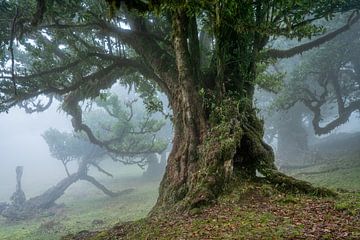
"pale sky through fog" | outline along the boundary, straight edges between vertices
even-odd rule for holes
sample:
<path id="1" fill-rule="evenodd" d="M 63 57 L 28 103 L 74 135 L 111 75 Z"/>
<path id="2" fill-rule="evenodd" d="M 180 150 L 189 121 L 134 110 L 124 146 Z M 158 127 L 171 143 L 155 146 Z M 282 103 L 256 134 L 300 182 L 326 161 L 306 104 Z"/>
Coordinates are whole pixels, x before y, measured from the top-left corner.
<path id="1" fill-rule="evenodd" d="M 47 144 L 41 135 L 49 128 L 55 128 L 61 131 L 71 132 L 73 130 L 70 118 L 62 111 L 58 111 L 59 103 L 55 101 L 51 107 L 45 111 L 40 113 L 26 114 L 23 109 L 15 108 L 10 109 L 9 113 L 0 113 L 0 201 L 8 201 L 11 195 L 15 191 L 16 181 L 16 177 L 15 170 L 16 166 L 24 166 L 24 171 L 22 184 L 27 197 L 31 197 L 35 195 L 40 194 L 66 176 L 63 166 L 61 162 L 51 157 Z M 127 90 L 114 84 L 113 88 L 121 97 L 121 101 L 134 98 Z"/>
<path id="2" fill-rule="evenodd" d="M 19 165 L 24 166 L 23 185 L 25 191 L 35 185 L 37 189 L 43 189 L 56 183 L 57 181 L 65 176 L 61 163 L 55 159 L 51 157 L 46 143 L 41 135 L 46 130 L 51 127 L 56 128 L 62 131 L 71 131 L 72 129 L 70 120 L 64 112 L 57 112 L 58 104 L 54 104 L 51 108 L 44 112 L 40 113 L 26 114 L 23 110 L 16 108 L 11 109 L 8 114 L 4 113 L 0 113 L 0 201 L 7 201 L 11 194 L 15 189 L 15 167 Z M 39 193 L 36 190 L 33 194 Z"/>

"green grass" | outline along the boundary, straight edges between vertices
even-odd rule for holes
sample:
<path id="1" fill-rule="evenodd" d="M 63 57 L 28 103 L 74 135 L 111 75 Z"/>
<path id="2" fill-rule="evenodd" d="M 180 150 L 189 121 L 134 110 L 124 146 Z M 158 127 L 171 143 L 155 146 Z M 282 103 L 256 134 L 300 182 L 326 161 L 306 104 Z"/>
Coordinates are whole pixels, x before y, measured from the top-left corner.
<path id="1" fill-rule="evenodd" d="M 67 234 L 79 232 L 85 229 L 94 230 L 99 230 L 108 228 L 119 222 L 137 220 L 146 216 L 156 201 L 157 195 L 158 182 L 144 181 L 138 176 L 109 179 L 101 179 L 104 184 L 114 191 L 119 191 L 130 187 L 136 190 L 126 195 L 113 198 L 106 196 L 91 185 L 85 182 L 80 182 L 70 187 L 66 193 L 58 201 L 59 204 L 63 203 L 64 207 L 58 210 L 54 216 L 40 216 L 34 219 L 17 222 L 7 222 L 6 219 L 0 217 L 0 240 L 21 240 L 25 239 L 30 240 L 55 240 Z M 93 224 L 94 220 L 101 224 Z"/>
<path id="2" fill-rule="evenodd" d="M 360 191 L 360 166 L 356 167 L 347 169 L 343 169 L 339 170 L 329 173 L 310 175 L 299 177 L 302 179 L 310 182 L 314 184 L 319 186 L 328 187 L 334 189 L 344 189 L 352 191 Z"/>
<path id="3" fill-rule="evenodd" d="M 121 177 L 110 178 L 97 176 L 100 181 L 114 191 L 120 191 L 126 188 L 135 188 L 135 191 L 127 195 L 114 198 L 108 197 L 86 182 L 80 182 L 71 187 L 57 203 L 63 203 L 64 207 L 57 211 L 55 215 L 38 217 L 31 220 L 10 223 L 0 217 L 0 240 L 30 239 L 39 240 L 55 240 L 65 235 L 76 233 L 83 230 L 100 231 L 94 239 L 105 239 L 112 233 L 106 230 L 120 222 L 139 220 L 129 225 L 127 239 L 180 239 L 185 236 L 189 239 L 201 239 L 211 234 L 219 239 L 280 239 L 301 236 L 304 226 L 303 224 L 295 225 L 290 218 L 282 218 L 280 212 L 272 212 L 271 206 L 277 206 L 277 209 L 288 208 L 289 212 L 294 206 L 294 211 L 301 211 L 303 204 L 312 201 L 312 197 L 306 197 L 299 195 L 281 195 L 268 185 L 264 185 L 259 189 L 251 185 L 249 187 L 243 186 L 233 194 L 220 199 L 221 206 L 210 211 L 220 211 L 208 217 L 199 209 L 200 217 L 196 217 L 191 220 L 184 218 L 172 219 L 173 215 L 167 220 L 161 221 L 154 224 L 149 223 L 147 219 L 143 219 L 151 209 L 155 202 L 157 197 L 158 182 L 144 181 L 140 179 L 140 172 L 120 170 L 116 175 Z M 321 165 L 306 169 L 302 169 L 290 172 L 297 177 L 309 181 L 316 185 L 336 189 L 340 188 L 352 191 L 360 191 L 360 167 L 357 159 L 347 159 L 344 164 L 336 163 Z M 336 201 L 334 207 L 336 211 L 345 212 L 353 216 L 359 215 L 360 206 L 360 192 L 356 193 L 343 193 Z M 270 204 L 267 200 L 262 204 L 269 204 L 263 211 L 252 207 L 254 200 L 247 205 L 242 205 L 245 200 L 261 190 L 261 197 L 272 199 Z M 309 172 L 317 172 L 346 164 L 347 169 L 340 169 L 327 173 L 302 175 L 300 171 Z M 93 224 L 94 219 L 102 224 Z M 307 219 L 301 217 L 300 220 Z"/>
<path id="4" fill-rule="evenodd" d="M 333 162 L 329 162 L 329 163 L 302 169 L 299 169 L 287 172 L 287 173 L 296 177 L 296 178 L 311 182 L 315 185 L 329 188 L 334 189 L 343 189 L 351 191 L 360 191 L 360 155 L 355 155 L 350 157 L 344 158 Z M 329 172 L 325 172 L 329 170 Z M 314 174 L 310 173 L 314 172 Z M 323 173 L 316 173 L 321 172 Z"/>
<path id="5" fill-rule="evenodd" d="M 231 194 L 221 197 L 215 205 L 201 209 L 194 214 L 184 213 L 180 214 L 174 213 L 151 219 L 143 219 L 132 223 L 120 224 L 109 230 L 99 232 L 85 239 L 94 240 L 126 239 L 130 240 L 147 239 L 161 239 L 165 240 L 180 239 L 296 239 L 337 239 L 342 236 L 346 236 L 350 239 L 359 239 L 360 235 L 359 229 L 360 225 L 355 219 L 359 209 L 360 195 L 352 193 L 341 194 L 338 199 L 318 198 L 313 196 L 303 195 L 284 194 L 268 185 L 245 182 L 240 186 L 236 187 Z M 352 213 L 349 211 L 358 211 Z"/>

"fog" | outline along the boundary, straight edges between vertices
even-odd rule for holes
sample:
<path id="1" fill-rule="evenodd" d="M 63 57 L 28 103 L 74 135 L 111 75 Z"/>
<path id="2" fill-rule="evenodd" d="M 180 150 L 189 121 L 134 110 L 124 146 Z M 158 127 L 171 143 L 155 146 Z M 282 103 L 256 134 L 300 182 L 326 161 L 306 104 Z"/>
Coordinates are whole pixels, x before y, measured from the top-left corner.
<path id="1" fill-rule="evenodd" d="M 29 114 L 19 107 L 14 107 L 7 113 L 0 113 L 0 201 L 7 202 L 16 188 L 16 177 L 15 168 L 22 165 L 24 169 L 22 180 L 22 186 L 27 198 L 30 198 L 39 195 L 66 177 L 66 173 L 64 167 L 60 161 L 52 156 L 48 145 L 43 137 L 44 132 L 50 128 L 55 129 L 61 132 L 72 133 L 74 132 L 70 117 L 61 109 L 60 103 L 56 101 L 47 110 L 42 112 Z M 109 159 L 105 159 L 105 161 L 101 161 L 101 165 L 105 166 L 106 170 L 110 169 L 109 173 L 117 177 L 125 177 L 134 174 L 141 174 L 145 170 L 136 165 L 124 165 L 120 163 L 115 163 Z M 137 100 L 134 115 L 144 114 L 144 105 L 142 101 L 136 93 L 116 84 L 108 91 L 120 97 L 120 102 L 126 104 L 128 101 Z M 171 137 L 171 126 L 167 126 L 163 131 L 166 136 L 166 141 L 170 141 Z M 70 162 L 69 165 L 70 172 L 76 172 L 78 165 L 76 162 Z M 89 168 L 91 175 L 104 178 L 104 175 L 91 168 Z M 94 104 L 85 111 L 91 113 L 95 109 Z M 168 105 L 164 96 L 160 94 L 160 98 L 164 101 L 164 106 Z M 158 119 L 165 118 L 160 114 L 152 114 Z M 96 119 L 97 124 L 101 124 L 101 120 Z M 86 108 L 87 104 L 83 104 L 82 108 Z M 84 184 L 89 188 L 94 187 Z M 161 175 L 156 179 L 160 180 Z M 169 111 L 166 106 L 166 111 Z"/>
<path id="2" fill-rule="evenodd" d="M 359 212 L 360 186 L 360 7 L 360 1 L 294 1 L 199 1 L 185 1 L 180 4 L 175 1 L 9 1 L 0 1 L 0 166 L 0 239 L 59 239 L 68 234 L 79 234 L 81 239 L 140 236 L 150 239 L 206 239 L 214 237 L 221 239 L 289 239 L 298 238 L 335 239 L 356 236 L 349 232 L 354 228 L 336 229 L 353 223 Z M 169 225 L 178 228 L 171 235 Z M 186 234 L 177 238 L 179 231 L 185 230 Z"/>
<path id="3" fill-rule="evenodd" d="M 15 108 L 11 109 L 8 114 L 4 113 L 0 114 L 0 201 L 8 201 L 10 196 L 15 190 L 16 181 L 15 166 L 24 166 L 23 185 L 24 190 L 30 197 L 40 193 L 65 176 L 64 171 L 60 162 L 51 156 L 47 144 L 41 135 L 50 127 L 59 129 L 61 131 L 72 131 L 70 119 L 62 112 L 58 110 L 58 104 L 54 103 L 47 111 L 39 113 L 27 114 L 23 109 Z"/>

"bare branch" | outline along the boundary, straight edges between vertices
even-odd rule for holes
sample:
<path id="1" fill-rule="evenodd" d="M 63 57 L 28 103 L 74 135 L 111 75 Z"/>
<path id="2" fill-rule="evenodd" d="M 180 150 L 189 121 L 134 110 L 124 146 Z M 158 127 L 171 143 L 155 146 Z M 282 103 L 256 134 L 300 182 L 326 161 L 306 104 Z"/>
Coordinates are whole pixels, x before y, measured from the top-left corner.
<path id="1" fill-rule="evenodd" d="M 110 177 L 113 177 L 113 175 L 102 168 L 97 164 L 93 162 L 91 162 L 91 165 L 97 168 L 99 172 L 104 173 L 106 175 Z"/>
<path id="2" fill-rule="evenodd" d="M 61 160 L 62 163 L 66 172 L 67 176 L 70 177 L 70 173 L 67 166 L 67 161 L 65 160 Z"/>
<path id="3" fill-rule="evenodd" d="M 119 196 L 120 193 L 113 192 L 105 187 L 104 185 L 99 182 L 93 177 L 88 175 L 83 175 L 85 176 L 81 176 L 80 179 L 85 180 L 91 183 L 96 187 L 102 191 L 102 192 L 111 197 L 114 197 Z"/>
<path id="4" fill-rule="evenodd" d="M 348 120 L 351 114 L 355 111 L 360 111 L 360 100 L 359 100 L 349 104 L 347 107 L 344 107 L 343 111 L 339 111 L 338 117 L 325 125 L 326 126 L 320 127 L 320 123 L 322 120 L 321 110 L 320 105 L 316 106 L 312 106 L 311 103 L 304 101 L 304 103 L 313 113 L 314 114 L 312 122 L 315 132 L 317 135 L 321 135 L 326 134 L 328 133 L 342 124 L 346 123 Z"/>
<path id="5" fill-rule="evenodd" d="M 267 55 L 270 57 L 277 58 L 289 58 L 296 55 L 304 52 L 316 47 L 333 39 L 340 34 L 350 29 L 352 25 L 356 23 L 360 18 L 360 14 L 353 12 L 353 13 L 349 18 L 347 24 L 340 28 L 314 40 L 298 46 L 285 50 L 271 49 L 267 51 Z"/>

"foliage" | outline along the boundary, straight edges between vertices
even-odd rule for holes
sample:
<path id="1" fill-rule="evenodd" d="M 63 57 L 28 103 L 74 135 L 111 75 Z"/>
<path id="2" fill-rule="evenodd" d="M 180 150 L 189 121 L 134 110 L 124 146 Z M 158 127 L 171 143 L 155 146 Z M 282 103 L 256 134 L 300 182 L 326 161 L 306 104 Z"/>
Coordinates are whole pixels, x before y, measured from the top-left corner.
<path id="1" fill-rule="evenodd" d="M 359 41 L 360 25 L 356 24 L 352 29 L 326 44 L 317 49 L 305 54 L 301 63 L 291 74 L 290 80 L 286 85 L 286 87 L 277 100 L 278 107 L 284 109 L 288 109 L 298 102 L 304 104 L 308 110 L 314 115 L 312 121 L 315 133 L 319 135 L 328 133 L 334 129 L 347 121 L 352 113 L 356 113 L 360 108 L 359 73 L 359 47 Z"/>
<path id="2" fill-rule="evenodd" d="M 146 111 L 137 104 L 135 100 L 122 104 L 117 95 L 111 94 L 103 94 L 101 98 L 96 99 L 96 104 L 97 108 L 90 111 L 85 114 L 85 121 L 91 128 L 99 140 L 108 144 L 104 146 L 94 144 L 89 141 L 84 134 L 78 133 L 62 133 L 55 129 L 50 129 L 45 132 L 43 136 L 47 143 L 50 151 L 53 156 L 63 162 L 67 172 L 67 165 L 70 161 L 77 160 L 95 164 L 97 167 L 98 162 L 109 156 L 114 160 L 127 164 L 136 164 L 142 167 L 147 164 L 147 155 L 154 153 L 160 153 L 167 147 L 167 141 L 156 136 L 164 125 L 164 121 L 153 119 L 149 113 L 142 114 Z"/>
<path id="3" fill-rule="evenodd" d="M 100 157 L 104 155 L 104 151 L 95 145 L 92 144 L 85 139 L 82 139 L 81 136 L 75 136 L 72 134 L 64 132 L 60 132 L 60 131 L 56 129 L 50 128 L 42 135 L 47 143 L 52 156 L 62 161 L 68 162 L 75 160 L 79 160 L 84 157 L 88 157 L 88 154 L 92 148 L 96 148 L 97 157 Z M 92 158 L 96 158 L 94 155 Z"/>
<path id="4" fill-rule="evenodd" d="M 47 95 L 51 94 L 62 95 L 71 91 L 80 91 L 80 100 L 97 97 L 100 89 L 107 88 L 118 78 L 124 85 L 133 86 L 145 96 L 152 96 L 156 87 L 153 83 L 155 79 L 150 67 L 138 67 L 147 61 L 139 50 L 132 49 L 133 44 L 119 34 L 122 30 L 118 24 L 129 21 L 124 19 L 132 17 L 121 11 L 116 18 L 111 20 L 106 16 L 107 4 L 90 1 L 76 1 L 46 1 L 46 6 L 41 11 L 36 6 L 36 1 L 30 1 L 30 7 L 22 1 L 17 4 L 13 2 L 4 2 L 4 10 L 17 7 L 21 15 L 19 22 L 28 20 L 34 11 L 40 11 L 42 18 L 39 22 L 40 27 L 36 29 L 26 25 L 26 31 L 17 28 L 17 33 L 26 33 L 26 35 L 17 35 L 21 45 L 25 50 L 16 50 L 27 55 L 26 63 L 17 58 L 16 73 L 18 80 L 16 85 L 19 97 L 15 98 L 12 94 L 14 90 L 7 77 L 2 80 L 2 102 L 1 107 L 5 110 L 17 103 L 24 100 L 28 100 L 43 94 Z M 158 16 L 149 15 L 148 19 L 158 24 L 150 24 L 148 29 L 159 33 L 160 37 L 170 35 L 166 14 L 177 9 L 185 9 L 189 15 L 197 15 L 202 20 L 204 29 L 208 29 L 209 34 L 221 39 L 221 35 L 217 35 L 217 30 L 210 26 L 214 16 L 214 6 L 219 6 L 224 12 L 225 23 L 230 22 L 238 34 L 246 34 L 251 41 L 251 34 L 259 34 L 264 41 L 269 37 L 280 36 L 301 38 L 308 37 L 322 31 L 322 27 L 312 24 L 314 20 L 322 18 L 331 19 L 336 12 L 343 12 L 357 7 L 357 1 L 346 1 L 340 0 L 331 2 L 325 1 L 274 1 L 261 5 L 261 12 L 256 12 L 256 3 L 240 3 L 230 0 L 225 2 L 221 1 L 171 1 L 166 3 L 157 1 L 150 1 L 146 3 L 139 1 L 125 1 L 129 9 L 137 9 L 141 12 L 157 9 Z M 166 41 L 159 40 L 157 44 L 164 52 L 160 54 L 167 58 L 167 54 L 173 55 L 173 51 Z M 116 59 L 124 63 L 121 67 L 111 63 Z M 244 14 L 255 15 L 260 19 L 255 21 Z M 9 52 L 7 52 L 1 62 L 4 64 L 9 58 Z M 209 66 L 203 66 L 206 73 L 213 68 L 211 62 Z M 119 1 L 110 1 L 112 6 L 120 7 Z M 106 75 L 107 80 L 101 83 L 97 79 Z M 267 79 L 263 79 L 260 83 L 268 87 L 272 84 L 266 84 Z M 225 61 L 231 61 L 232 56 L 223 56 Z M 87 83 L 80 78 L 93 79 Z M 219 52 L 212 49 L 214 58 Z M 247 48 L 244 41 L 239 47 Z M 266 45 L 262 44 L 257 46 L 260 50 Z M 100 65 L 105 66 L 106 72 L 102 71 Z M 153 105 L 154 101 L 148 100 L 149 105 Z M 201 42 L 202 47 L 209 43 Z M 306 18 L 310 14 L 314 19 Z M 250 50 L 248 54 L 257 54 Z M 8 68 L 2 70 L 8 73 Z M 108 25 L 111 21 L 116 24 Z M 160 107 L 153 107 L 157 111 Z"/>
<path id="5" fill-rule="evenodd" d="M 125 5 L 121 6 L 120 1 L 101 2 L 90 0 L 47 3 L 47 8 L 40 9 L 42 19 L 22 37 L 22 43 L 18 50 L 29 57 L 23 59 L 16 56 L 17 64 L 13 59 L 11 66 L 3 70 L 4 74 L 0 83 L 1 110 L 6 110 L 18 104 L 29 111 L 45 111 L 55 97 L 61 101 L 63 110 L 71 116 L 74 130 L 84 132 L 91 142 L 103 147 L 112 154 L 119 155 L 137 143 L 137 149 L 133 152 L 127 152 L 129 156 L 149 151 L 137 135 L 119 145 L 113 144 L 114 136 L 110 134 L 110 138 L 103 139 L 84 121 L 82 103 L 93 100 L 117 82 L 133 89 L 139 93 L 150 110 L 162 110 L 156 95 L 158 89 L 167 96 L 172 109 L 175 129 L 174 148 L 168 171 L 161 186 L 159 203 L 182 199 L 175 196 L 194 198 L 195 202 L 207 202 L 202 193 L 212 187 L 219 190 L 225 182 L 223 176 L 225 158 L 235 158 L 239 148 L 239 159 L 246 158 L 240 165 L 254 174 L 256 170 L 262 171 L 271 180 L 287 181 L 288 185 L 296 185 L 296 180 L 276 172 L 272 150 L 262 141 L 263 131 L 262 122 L 258 120 L 253 105 L 253 98 L 256 82 L 270 89 L 278 80 L 269 83 L 270 79 L 264 75 L 257 77 L 261 68 L 258 63 L 268 63 L 270 58 L 290 57 L 308 50 L 328 41 L 353 26 L 360 18 L 356 11 L 360 6 L 359 1 L 353 0 L 249 1 L 226 0 L 206 1 L 122 1 Z M 288 50 L 268 49 L 268 42 L 274 38 L 283 37 L 294 39 L 310 38 L 323 32 L 323 26 L 315 24 L 317 19 L 331 20 L 336 12 L 349 15 L 348 21 L 344 26 L 317 39 Z M 211 149 L 210 143 L 217 144 L 213 149 L 214 157 L 200 156 L 201 149 Z M 48 103 L 39 102 L 39 97 L 44 95 L 49 98 Z M 304 187 L 308 190 L 312 186 L 300 182 L 297 186 Z M 106 13 L 112 5 L 112 17 Z M 218 196 L 219 191 L 214 191 L 208 195 Z M 205 184 L 201 184 L 203 173 L 206 177 Z M 149 121 L 150 129 L 157 127 Z M 121 123 L 118 129 L 124 129 L 125 124 Z M 231 167 L 233 159 L 226 159 Z M 116 125 L 114 134 L 120 134 Z M 14 55 L 11 50 L 7 55 Z M 155 145 L 150 150 L 160 147 Z M 19 8 L 20 13 L 26 10 Z"/>

